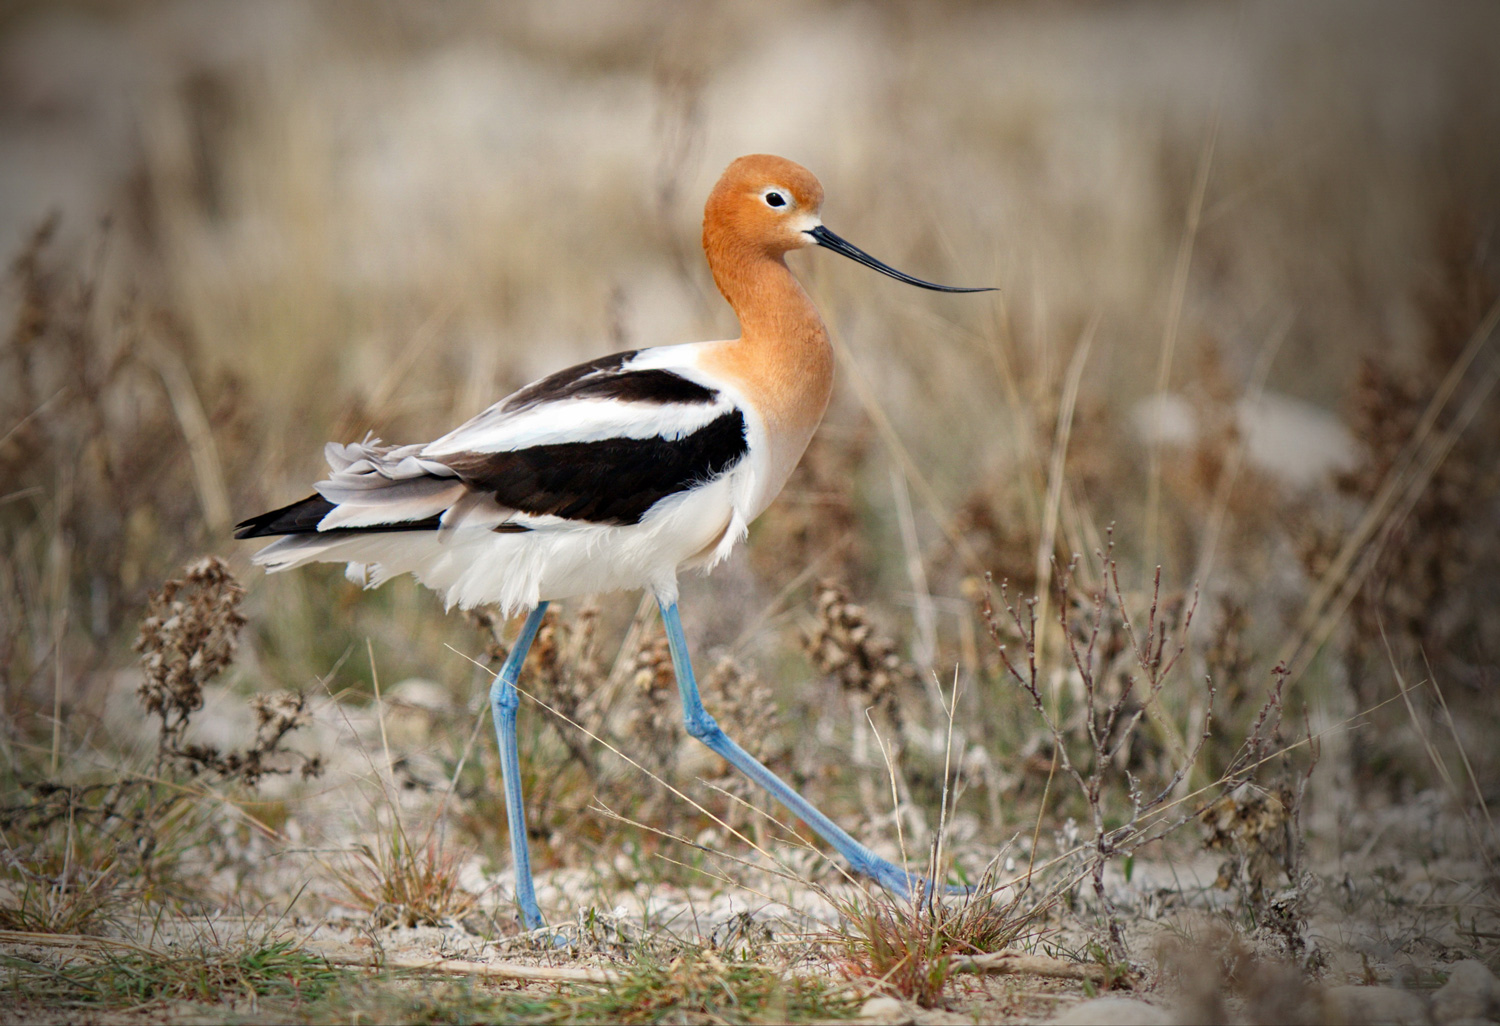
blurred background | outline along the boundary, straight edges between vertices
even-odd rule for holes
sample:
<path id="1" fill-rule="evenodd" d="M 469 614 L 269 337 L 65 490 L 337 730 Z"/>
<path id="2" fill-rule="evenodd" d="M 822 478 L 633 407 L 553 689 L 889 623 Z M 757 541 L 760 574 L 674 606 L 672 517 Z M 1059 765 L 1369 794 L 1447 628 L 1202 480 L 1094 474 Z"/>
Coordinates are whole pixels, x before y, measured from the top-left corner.
<path id="1" fill-rule="evenodd" d="M 918 739 L 943 721 L 933 691 L 958 685 L 969 838 L 985 851 L 1027 824 L 1051 755 L 1005 678 L 977 607 L 987 572 L 1017 595 L 1088 606 L 1111 534 L 1124 597 L 1148 597 L 1158 563 L 1164 604 L 1195 609 L 1182 693 L 1162 698 L 1184 737 L 1202 720 L 1201 678 L 1212 674 L 1229 750 L 1284 663 L 1288 710 L 1326 738 L 1313 802 L 1331 839 L 1361 806 L 1492 801 L 1500 784 L 1494 691 L 1500 656 L 1500 414 L 1486 318 L 1500 290 L 1500 9 L 1492 4 L 611 3 L 540 0 L 499 4 L 8 3 L 0 13 L 0 233 L 9 264 L 0 367 L 0 671 L 10 764 L 93 767 L 150 750 L 127 724 L 136 630 L 149 593 L 195 556 L 222 554 L 247 586 L 246 627 L 230 690 L 299 689 L 361 703 L 378 676 L 459 710 L 476 707 L 488 634 L 406 580 L 366 595 L 330 567 L 265 578 L 230 537 L 234 521 L 301 497 L 322 474 L 321 443 L 376 433 L 392 443 L 432 438 L 534 377 L 612 350 L 734 335 L 699 251 L 701 204 L 721 169 L 741 153 L 775 152 L 805 164 L 825 183 L 828 226 L 892 265 L 926 279 L 1000 290 L 962 298 L 917 292 L 817 251 L 791 257 L 838 339 L 841 375 L 828 419 L 787 491 L 713 579 L 688 581 L 682 608 L 700 657 L 782 711 L 765 744 L 778 763 L 841 814 L 881 832 L 879 787 L 862 795 L 849 766 L 876 773 L 862 710 L 885 684 L 851 683 L 819 660 L 834 586 L 887 639 L 915 806 L 931 808 Z M 585 608 L 608 675 L 642 683 L 618 701 L 650 701 L 649 619 L 630 595 Z M 568 865 L 592 784 L 580 775 L 539 798 L 543 865 Z M 450 734 L 421 735 L 448 772 L 473 722 L 456 716 Z M 1397 702 L 1397 678 L 1439 680 L 1454 715 L 1444 718 L 1435 692 Z M 503 835 L 494 806 L 469 821 L 503 867 Z M 1169 775 L 1175 734 L 1164 728 L 1138 757 Z M 1473 787 L 1436 789 L 1466 751 Z M 1075 552 L 1082 557 L 1065 594 L 1056 580 Z"/>

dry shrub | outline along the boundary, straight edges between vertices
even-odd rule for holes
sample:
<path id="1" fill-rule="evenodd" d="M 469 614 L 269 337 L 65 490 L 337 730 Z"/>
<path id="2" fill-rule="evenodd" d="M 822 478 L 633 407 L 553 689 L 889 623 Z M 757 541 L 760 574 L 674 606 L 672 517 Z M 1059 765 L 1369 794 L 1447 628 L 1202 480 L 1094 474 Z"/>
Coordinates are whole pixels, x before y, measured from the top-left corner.
<path id="1" fill-rule="evenodd" d="M 976 563 L 996 579 L 1008 581 L 1019 593 L 1035 593 L 1039 582 L 1036 573 L 1036 555 L 1040 534 L 1040 526 L 1020 508 L 1019 496 L 1008 482 L 992 481 L 980 485 L 962 501 L 955 515 L 955 525 L 975 554 Z M 982 587 L 977 576 L 966 578 L 965 594 Z"/>
<path id="2" fill-rule="evenodd" d="M 1257 691 L 1252 678 L 1256 655 L 1248 636 L 1251 625 L 1249 611 L 1243 601 L 1234 595 L 1226 593 L 1218 597 L 1218 608 L 1209 640 L 1203 652 L 1206 674 L 1216 682 L 1220 720 L 1232 729 L 1238 728 Z M 1221 734 L 1211 742 L 1210 757 L 1215 768 L 1226 766 L 1234 753 L 1225 750 L 1229 744 L 1227 736 Z"/>
<path id="3" fill-rule="evenodd" d="M 684 734 L 679 707 L 677 685 L 667 638 L 663 630 L 655 630 L 643 637 L 632 659 L 629 671 L 633 702 L 624 724 L 624 735 L 631 743 L 631 754 L 656 777 L 668 779 L 675 764 L 677 750 Z M 653 813 L 659 813 L 671 796 L 659 785 L 649 806 Z"/>
<path id="4" fill-rule="evenodd" d="M 601 776 L 597 750 L 583 731 L 598 733 L 601 726 L 600 698 L 607 682 L 599 651 L 599 605 L 586 601 L 568 615 L 550 609 L 538 631 L 524 667 L 521 684 L 553 709 L 545 718 L 556 738 L 565 746 L 566 758 L 593 782 Z M 501 646 L 489 654 L 494 666 L 503 661 L 506 650 Z"/>
<path id="5" fill-rule="evenodd" d="M 880 891 L 833 901 L 841 916 L 840 930 L 827 939 L 833 949 L 835 961 L 846 977 L 869 984 L 928 1009 L 940 1005 L 954 971 L 954 959 L 1000 951 L 1032 935 L 1051 901 L 1035 901 L 1026 886 L 999 887 L 988 872 L 964 899 L 904 901 Z"/>
<path id="6" fill-rule="evenodd" d="M 1287 669 L 1278 665 L 1237 747 L 1221 760 L 1218 775 L 1188 795 L 1177 794 L 1192 773 L 1207 768 L 1202 757 L 1215 732 L 1217 685 L 1212 673 L 1194 688 L 1177 671 L 1200 656 L 1188 648 L 1195 602 L 1168 602 L 1162 595 L 1159 570 L 1145 598 L 1130 597 L 1120 584 L 1119 569 L 1109 549 L 1099 554 L 1104 584 L 1090 594 L 1077 588 L 1076 561 L 1057 574 L 1057 620 L 1063 651 L 1049 657 L 1038 641 L 1046 626 L 1038 622 L 1034 598 L 1019 609 L 1001 584 L 1002 618 L 986 597 L 982 611 L 1008 678 L 1023 691 L 1045 728 L 1058 769 L 1087 809 L 1094 829 L 1080 850 L 1104 927 L 1104 954 L 1112 964 L 1126 960 L 1124 924 L 1105 883 L 1105 865 L 1167 838 L 1197 819 L 1207 848 L 1226 854 L 1217 884 L 1235 893 L 1249 929 L 1289 957 L 1309 967 L 1318 964 L 1322 953 L 1308 949 L 1308 904 L 1316 883 L 1309 870 L 1302 811 L 1320 746 L 1310 732 L 1303 743 L 1289 744 L 1281 732 Z M 1244 649 L 1245 613 L 1230 601 L 1201 658 L 1231 681 L 1231 702 L 1242 711 L 1250 710 L 1249 659 Z M 1069 686 L 1048 694 L 1044 682 L 1059 679 L 1052 660 L 1062 660 Z M 1158 740 L 1145 743 L 1146 727 Z M 1175 726 L 1186 712 L 1187 726 Z"/>
<path id="7" fill-rule="evenodd" d="M 1453 631 L 1452 615 L 1447 608 L 1487 543 L 1468 521 L 1484 508 L 1484 492 L 1495 487 L 1487 478 L 1481 428 L 1459 445 L 1437 470 L 1405 521 L 1394 532 L 1371 571 L 1368 584 L 1357 592 L 1350 608 L 1351 639 L 1345 655 L 1349 683 L 1361 708 L 1372 707 L 1384 697 L 1375 686 L 1382 678 L 1369 671 L 1385 659 L 1382 629 L 1405 651 L 1453 652 L 1446 635 Z M 1436 384 L 1399 371 L 1387 363 L 1371 358 L 1363 362 L 1352 404 L 1353 428 L 1364 449 L 1361 464 L 1338 480 L 1339 491 L 1365 505 L 1374 497 L 1415 431 Z"/>
<path id="8" fill-rule="evenodd" d="M 1177 505 L 1178 529 L 1198 547 L 1221 502 L 1226 505 L 1224 523 L 1230 534 L 1217 542 L 1215 559 L 1244 574 L 1247 568 L 1241 551 L 1266 538 L 1276 527 L 1272 514 L 1282 497 L 1279 480 L 1243 458 L 1246 441 L 1241 418 L 1246 409 L 1239 401 L 1246 396 L 1246 384 L 1236 380 L 1226 365 L 1224 340 L 1205 334 L 1191 352 L 1191 369 L 1180 391 L 1193 415 L 1196 433 L 1178 457 L 1163 462 L 1163 481 Z M 1197 556 L 1192 547 L 1183 550 Z"/>
<path id="9" fill-rule="evenodd" d="M 804 647 L 816 668 L 836 681 L 846 695 L 876 710 L 896 731 L 898 738 L 905 721 L 901 703 L 916 682 L 915 671 L 898 654 L 895 642 L 875 626 L 865 608 L 852 602 L 846 589 L 833 581 L 822 581 L 816 591 L 817 622 L 813 631 L 804 636 Z"/>
<path id="10" fill-rule="evenodd" d="M 4 899 L 0 901 L 0 919 L 23 928 L 78 932 L 94 924 L 130 900 L 185 890 L 178 873 L 182 854 L 194 844 L 207 807 L 204 774 L 217 783 L 254 787 L 266 776 L 298 772 L 305 779 L 321 772 L 322 759 L 286 748 L 284 741 L 309 719 L 301 695 L 256 696 L 252 701 L 258 720 L 256 738 L 247 748 L 226 752 L 187 740 L 192 716 L 203 707 L 203 687 L 231 665 L 243 618 L 238 609 L 243 590 L 220 560 L 210 556 L 191 565 L 182 578 L 168 580 L 150 600 L 137 645 L 142 654 L 143 682 L 137 692 L 146 711 L 157 720 L 157 753 L 152 773 L 113 772 L 82 779 L 71 773 L 17 773 L 14 792 L 0 811 L 0 827 L 5 835 Z"/>
<path id="11" fill-rule="evenodd" d="M 609 776 L 598 746 L 589 735 L 607 737 L 601 702 L 607 699 L 607 673 L 600 660 L 599 606 L 583 602 L 576 610 L 555 606 L 547 611 L 517 683 L 523 694 L 522 729 L 539 729 L 533 744 L 522 744 L 523 787 L 534 840 L 544 840 L 555 848 L 598 840 L 598 831 L 589 827 L 584 816 L 589 802 L 579 796 L 600 786 Z M 505 821 L 501 783 L 491 741 L 482 743 L 483 758 L 470 764 L 474 777 L 457 792 L 465 800 L 459 807 L 460 818 L 468 831 L 485 844 L 504 842 L 493 834 Z M 468 612 L 469 621 L 480 630 L 485 644 L 483 663 L 497 671 L 510 651 L 504 635 L 505 621 L 486 608 Z M 550 707 L 551 712 L 531 705 L 527 694 Z"/>
<path id="12" fill-rule="evenodd" d="M 779 773 L 784 769 L 786 750 L 780 737 L 782 719 L 770 688 L 728 654 L 723 654 L 715 661 L 703 684 L 703 700 L 716 719 L 749 754 Z M 707 778 L 707 782 L 731 800 L 725 801 L 714 800 L 708 804 L 732 830 L 757 836 L 765 821 L 750 808 L 763 799 L 763 792 L 725 760 L 718 759 L 719 774 Z"/>
<path id="13" fill-rule="evenodd" d="M 1293 786 L 1283 773 L 1272 789 L 1244 782 L 1219 798 L 1202 811 L 1206 848 L 1229 855 L 1221 865 L 1215 886 L 1223 890 L 1233 890 L 1255 936 L 1270 940 L 1289 958 L 1301 961 L 1308 952 L 1308 900 L 1315 886 L 1304 856 L 1306 842 L 1301 815 L 1304 790 Z M 1314 949 L 1305 964 L 1312 969 L 1321 961 L 1321 954 Z"/>
<path id="14" fill-rule="evenodd" d="M 1312 970 L 1322 963 L 1322 952 L 1309 945 L 1308 910 L 1317 883 L 1309 865 L 1303 816 L 1308 786 L 1321 753 L 1321 744 L 1308 728 L 1303 744 L 1289 745 L 1283 734 L 1282 723 L 1287 669 L 1277 666 L 1264 700 L 1240 747 L 1214 785 L 1218 798 L 1205 804 L 1200 813 L 1205 848 L 1225 854 L 1215 886 L 1233 892 L 1255 938 L 1269 941 L 1284 957 Z"/>
<path id="15" fill-rule="evenodd" d="M 1075 593 L 1077 560 L 1056 575 L 1057 614 L 1070 688 L 1053 692 L 1047 682 L 1055 678 L 1039 643 L 1038 600 L 1033 598 L 1017 609 L 1003 581 L 999 588 L 1004 617 L 996 613 L 990 595 L 985 596 L 981 611 L 1009 681 L 1022 690 L 1051 738 L 1058 769 L 1074 783 L 1093 823 L 1085 860 L 1105 932 L 1108 960 L 1119 964 L 1126 956 L 1123 926 L 1104 882 L 1105 866 L 1113 859 L 1128 856 L 1161 826 L 1151 818 L 1171 798 L 1195 766 L 1211 731 L 1214 684 L 1207 680 L 1202 696 L 1201 724 L 1173 737 L 1174 751 L 1143 759 L 1136 744 L 1141 723 L 1149 716 L 1152 727 L 1171 736 L 1177 729 L 1159 700 L 1184 654 L 1195 603 L 1163 600 L 1159 569 L 1146 600 L 1147 608 L 1134 614 L 1120 579 L 1112 547 L 1098 554 L 1104 584 L 1090 593 Z"/>
<path id="16" fill-rule="evenodd" d="M 593 730 L 599 723 L 598 699 L 606 681 L 600 658 L 598 628 L 600 609 L 595 602 L 584 602 L 569 619 L 550 615 L 539 630 L 527 663 L 531 683 L 560 716 L 548 718 L 572 759 L 591 780 L 600 777 L 596 750 L 573 723 Z"/>
<path id="17" fill-rule="evenodd" d="M 220 558 L 209 556 L 189 566 L 183 578 L 169 580 L 150 598 L 135 649 L 140 652 L 144 678 L 137 692 L 146 710 L 159 719 L 157 773 L 169 763 L 192 777 L 206 771 L 254 787 L 264 776 L 291 773 L 289 762 L 299 762 L 304 780 L 321 774 L 322 760 L 282 747 L 289 734 L 310 721 L 305 697 L 299 693 L 253 696 L 251 703 L 257 719 L 256 740 L 243 751 L 222 752 L 214 746 L 188 742 L 185 737 L 191 716 L 203 707 L 203 686 L 231 665 L 239 632 L 246 622 L 239 609 L 244 590 Z"/>
<path id="18" fill-rule="evenodd" d="M 759 829 L 763 822 L 748 806 L 763 804 L 764 794 L 724 759 L 713 755 L 701 779 L 709 788 L 691 788 L 678 764 L 685 736 L 678 687 L 665 634 L 658 629 L 644 633 L 628 666 L 631 704 L 621 719 L 621 747 L 662 783 L 651 782 L 652 793 L 642 820 L 665 833 L 705 839 L 699 831 L 710 830 L 709 837 L 718 837 L 722 830 Z M 781 755 L 773 743 L 779 719 L 771 691 L 729 655 L 720 655 L 700 678 L 700 691 L 705 707 L 727 734 L 775 771 L 780 769 Z M 610 804 L 631 802 L 626 787 L 639 794 L 639 777 L 617 781 L 609 796 Z M 671 793 L 671 786 L 692 795 L 692 805 Z"/>
<path id="19" fill-rule="evenodd" d="M 1225 890 L 1243 881 L 1255 901 L 1263 892 L 1287 847 L 1288 809 L 1277 794 L 1246 782 L 1212 803 L 1201 814 L 1205 831 L 1205 846 L 1211 850 L 1232 850 L 1235 856 L 1221 864 L 1216 885 Z"/>
<path id="20" fill-rule="evenodd" d="M 719 654 L 702 685 L 705 701 L 721 724 L 726 724 L 738 743 L 755 758 L 770 765 L 777 762 L 776 734 L 783 721 L 770 689 L 752 672 L 728 654 Z"/>
<path id="21" fill-rule="evenodd" d="M 399 823 L 378 848 L 362 843 L 350 857 L 347 865 L 328 870 L 343 892 L 342 902 L 370 913 L 377 926 L 443 926 L 462 918 L 476 907 L 477 898 L 458 883 L 463 854 L 444 845 L 434 833 L 422 843 L 413 843 Z"/>
<path id="22" fill-rule="evenodd" d="M 220 558 L 210 556 L 188 567 L 183 578 L 166 581 L 160 591 L 151 597 L 134 648 L 141 653 L 143 680 L 137 692 L 146 710 L 161 719 L 160 742 L 164 757 L 171 747 L 180 745 L 190 716 L 203 707 L 203 686 L 232 663 L 239 633 L 247 621 L 239 610 L 244 591 Z"/>
<path id="23" fill-rule="evenodd" d="M 1500 405 L 1491 394 L 1464 426 L 1458 423 L 1471 387 L 1482 381 L 1495 358 L 1493 337 L 1431 426 L 1435 437 L 1456 433 L 1452 446 L 1404 511 L 1388 514 L 1361 555 L 1363 578 L 1351 595 L 1339 654 L 1344 685 L 1358 710 L 1372 710 L 1391 696 L 1388 658 L 1410 663 L 1429 661 L 1436 676 L 1455 682 L 1454 697 L 1476 738 L 1488 735 L 1496 723 L 1488 696 L 1500 665 L 1500 534 L 1493 529 L 1500 479 L 1493 457 L 1494 439 L 1500 436 Z M 1334 483 L 1355 515 L 1370 507 L 1390 479 L 1405 472 L 1411 443 L 1441 386 L 1500 295 L 1500 265 L 1491 239 L 1495 219 L 1483 213 L 1491 199 L 1471 198 L 1467 205 L 1452 198 L 1433 224 L 1432 266 L 1412 292 L 1427 344 L 1413 354 L 1364 356 L 1347 401 L 1345 418 L 1359 446 L 1359 462 Z M 1353 739 L 1352 754 L 1357 781 L 1399 793 L 1424 762 L 1398 712 L 1385 710 L 1370 717 L 1375 729 L 1358 732 Z M 1322 576 L 1349 525 L 1306 525 L 1301 556 L 1312 577 Z M 1439 715 L 1427 697 L 1417 695 L 1417 713 L 1426 721 Z M 1485 759 L 1480 772 L 1493 780 L 1495 764 Z"/>
<path id="24" fill-rule="evenodd" d="M 51 702 L 31 690 L 51 677 L 38 672 L 54 649 L 83 671 L 103 658 L 118 629 L 143 604 L 145 588 L 188 549 L 229 524 L 229 501 L 214 431 L 229 425 L 237 415 L 231 383 L 201 370 L 202 353 L 169 305 L 143 283 L 150 275 L 116 252 L 129 245 L 107 230 L 87 257 L 57 252 L 55 217 L 38 228 L 12 265 L 9 284 L 15 298 L 13 320 L 0 349 L 0 492 L 9 500 L 0 505 L 0 673 L 9 730 L 22 733 L 35 727 L 32 716 Z"/>
<path id="25" fill-rule="evenodd" d="M 1166 984 L 1178 1002 L 1178 1017 L 1185 1022 L 1245 1022 L 1266 1024 L 1321 1021 L 1312 1004 L 1313 996 L 1302 971 L 1293 964 L 1261 954 L 1238 933 L 1225 924 L 1209 923 L 1193 934 L 1170 936 L 1157 945 L 1156 959 L 1161 971 L 1161 982 Z M 1238 1003 L 1238 1009 L 1231 1009 L 1230 1000 Z"/>

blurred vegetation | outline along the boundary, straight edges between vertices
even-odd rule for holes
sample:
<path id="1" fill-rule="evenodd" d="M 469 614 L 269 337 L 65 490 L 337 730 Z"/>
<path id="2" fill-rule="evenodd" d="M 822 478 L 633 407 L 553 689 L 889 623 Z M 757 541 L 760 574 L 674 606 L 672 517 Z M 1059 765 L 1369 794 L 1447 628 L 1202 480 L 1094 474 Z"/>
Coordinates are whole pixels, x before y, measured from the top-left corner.
<path id="1" fill-rule="evenodd" d="M 0 179 L 0 241 L 11 250 L 0 347 L 0 695 L 7 790 L 41 779 L 89 787 L 150 764 L 155 741 L 111 697 L 135 693 L 134 642 L 152 594 L 190 560 L 216 553 L 246 586 L 242 647 L 224 679 L 241 693 L 288 688 L 360 708 L 387 682 L 437 681 L 448 705 L 380 780 L 393 812 L 417 794 L 504 868 L 496 759 L 471 728 L 505 625 L 453 615 L 409 580 L 364 594 L 331 567 L 264 578 L 228 536 L 233 521 L 305 494 L 327 439 L 432 437 L 539 374 L 613 349 L 725 336 L 735 329 L 697 254 L 699 203 L 722 166 L 742 152 L 779 151 L 822 177 L 829 225 L 897 267 L 938 280 L 1000 286 L 993 298 L 957 301 L 901 288 L 818 253 L 792 258 L 839 340 L 842 378 L 826 423 L 783 496 L 714 579 L 685 581 L 682 609 L 719 719 L 863 838 L 927 853 L 946 796 L 959 872 L 974 876 L 1015 838 L 1022 863 L 1072 847 L 1071 818 L 1116 830 L 1136 788 L 1184 794 L 1230 782 L 1185 845 L 1221 853 L 1246 926 L 1301 937 L 1275 915 L 1306 915 L 1304 831 L 1333 847 L 1359 809 L 1436 800 L 1469 823 L 1473 859 L 1493 886 L 1495 839 L 1485 807 L 1500 794 L 1494 689 L 1500 664 L 1500 352 L 1492 338 L 1500 281 L 1500 96 L 1493 88 L 1500 14 L 1485 6 L 1094 6 L 542 2 L 472 5 L 15 4 L 0 21 L 0 135 L 14 164 Z M 587 867 L 618 885 L 705 858 L 680 840 L 731 853 L 787 836 L 741 803 L 757 797 L 682 740 L 653 621 L 631 596 L 609 596 L 553 615 L 521 683 L 566 719 L 527 703 L 522 744 L 538 867 Z M 1126 634 L 1106 629 L 1097 685 L 1069 653 L 1108 595 L 1109 616 L 1144 618 L 1158 603 L 1184 648 L 1175 675 L 1144 704 L 1131 704 Z M 1036 700 L 1014 681 L 985 626 L 986 573 L 1035 612 Z M 1133 725 L 1128 746 L 1097 746 L 1105 804 L 1062 782 L 1056 757 L 1109 708 Z M 291 787 L 251 810 L 257 845 L 323 826 Z M 1324 733 L 1319 757 L 1245 769 L 1273 694 L 1279 745 Z M 100 907 L 110 859 L 89 854 L 67 909 Z M 1494 956 L 1493 897 L 1470 907 L 1470 952 Z M 10 874 L 9 904 L 36 912 L 35 869 Z M 1194 764 L 1183 765 L 1211 709 L 1215 727 Z M 598 742 L 602 738 L 660 777 L 654 784 Z M 811 860 L 797 869 L 825 883 L 838 871 Z M 883 752 L 895 753 L 896 816 Z"/>

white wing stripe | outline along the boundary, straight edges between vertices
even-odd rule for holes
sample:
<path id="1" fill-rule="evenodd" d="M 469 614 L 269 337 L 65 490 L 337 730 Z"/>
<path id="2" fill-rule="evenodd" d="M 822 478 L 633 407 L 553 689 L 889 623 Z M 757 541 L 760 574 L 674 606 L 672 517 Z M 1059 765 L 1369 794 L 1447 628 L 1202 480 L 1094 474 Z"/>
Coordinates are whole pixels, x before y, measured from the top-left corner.
<path id="1" fill-rule="evenodd" d="M 340 504 L 328 513 L 318 525 L 318 531 L 324 532 L 340 528 L 361 528 L 400 524 L 423 520 L 441 513 L 463 495 L 463 485 L 455 480 L 445 492 L 395 498 L 375 504 L 360 505 Z"/>
<path id="2" fill-rule="evenodd" d="M 500 418 L 486 419 L 483 415 L 423 448 L 420 455 L 429 459 L 457 452 L 503 452 L 550 444 L 597 441 L 612 438 L 642 439 L 659 436 L 674 441 L 702 428 L 733 408 L 733 403 L 724 398 L 712 403 L 667 404 L 599 399 L 570 399 L 546 403 Z"/>
<path id="3" fill-rule="evenodd" d="M 405 479 L 399 478 L 391 479 L 372 473 L 352 479 L 346 473 L 334 473 L 330 480 L 317 482 L 313 487 L 327 501 L 338 504 L 369 506 L 422 498 L 447 492 L 458 484 L 451 473 L 442 478 L 428 476 Z"/>

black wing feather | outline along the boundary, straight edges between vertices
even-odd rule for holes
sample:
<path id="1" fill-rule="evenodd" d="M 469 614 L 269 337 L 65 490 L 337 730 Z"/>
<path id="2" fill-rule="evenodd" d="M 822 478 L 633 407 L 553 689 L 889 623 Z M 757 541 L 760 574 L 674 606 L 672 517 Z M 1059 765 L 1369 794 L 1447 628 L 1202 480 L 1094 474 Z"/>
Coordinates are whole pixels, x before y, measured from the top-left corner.
<path id="1" fill-rule="evenodd" d="M 738 463 L 748 451 L 743 413 L 733 409 L 703 427 L 680 438 L 620 438 L 542 445 L 505 452 L 465 452 L 429 458 L 451 467 L 473 491 L 493 495 L 502 506 L 522 512 L 602 524 L 635 525 L 657 501 L 720 475 Z M 707 404 L 717 400 L 718 392 L 665 369 L 620 370 L 637 352 L 626 350 L 554 373 L 514 393 L 501 405 L 501 413 L 512 413 L 549 402 L 571 398 L 604 398 L 629 402 Z M 318 525 L 336 505 L 316 494 L 292 504 L 249 519 L 237 525 L 236 539 L 310 533 L 331 534 L 437 530 L 441 525 L 441 514 L 413 521 L 318 531 Z M 526 530 L 520 525 L 502 525 L 495 530 Z"/>
<path id="2" fill-rule="evenodd" d="M 536 446 L 510 452 L 453 454 L 434 458 L 452 468 L 474 491 L 492 494 L 501 505 L 527 513 L 619 526 L 638 523 L 655 502 L 722 474 L 739 462 L 748 451 L 744 416 L 738 409 L 729 411 L 698 430 L 674 440 L 656 436 L 642 439 L 620 438 Z"/>
<path id="3" fill-rule="evenodd" d="M 717 391 L 668 370 L 655 368 L 621 371 L 625 364 L 639 352 L 633 350 L 608 355 L 554 373 L 515 392 L 500 405 L 501 413 L 514 413 L 546 403 L 569 399 L 610 399 L 628 402 L 705 404 L 715 402 Z"/>
<path id="4" fill-rule="evenodd" d="M 422 530 L 436 530 L 440 525 L 440 514 L 419 520 L 361 527 L 341 527 L 319 532 L 317 524 L 336 506 L 320 495 L 314 494 L 300 501 L 246 520 L 236 525 L 235 538 L 240 539 L 296 534 L 320 533 L 325 535 Z"/>

